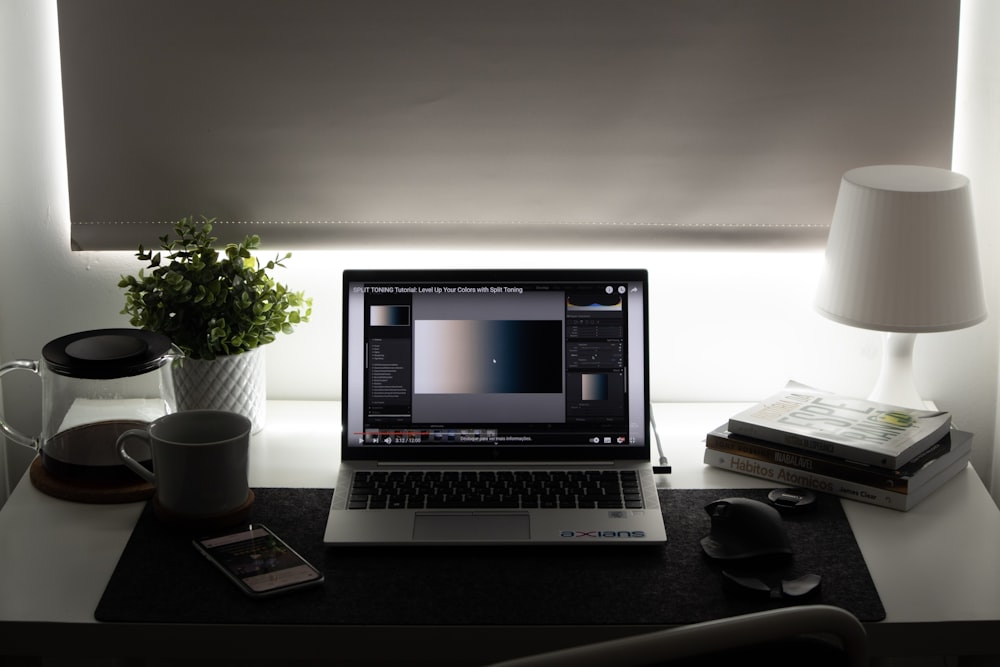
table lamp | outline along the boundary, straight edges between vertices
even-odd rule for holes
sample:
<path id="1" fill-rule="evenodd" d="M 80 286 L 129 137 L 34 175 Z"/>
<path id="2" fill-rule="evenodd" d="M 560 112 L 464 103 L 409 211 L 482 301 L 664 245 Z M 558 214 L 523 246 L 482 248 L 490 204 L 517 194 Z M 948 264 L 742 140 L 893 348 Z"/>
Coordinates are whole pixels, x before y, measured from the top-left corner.
<path id="1" fill-rule="evenodd" d="M 953 171 L 931 167 L 900 165 L 879 165 L 851 169 L 843 175 L 826 246 L 825 265 L 821 275 L 815 304 L 820 313 L 835 321 L 852 326 L 886 332 L 880 376 L 868 400 L 906 407 L 926 408 L 914 383 L 912 357 L 916 333 L 958 330 L 982 322 L 987 316 L 968 178 Z"/>

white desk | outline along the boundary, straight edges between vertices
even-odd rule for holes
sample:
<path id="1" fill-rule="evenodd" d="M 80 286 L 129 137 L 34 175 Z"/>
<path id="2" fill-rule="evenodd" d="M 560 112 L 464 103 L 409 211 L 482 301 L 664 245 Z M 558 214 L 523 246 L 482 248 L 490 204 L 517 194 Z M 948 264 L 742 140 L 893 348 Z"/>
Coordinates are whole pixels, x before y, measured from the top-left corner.
<path id="1" fill-rule="evenodd" d="M 143 506 L 139 503 L 119 505 L 82 505 L 42 495 L 25 477 L 0 512 L 0 655 L 46 654 L 60 656 L 149 655 L 152 640 L 158 656 L 191 655 L 191 639 L 209 639 L 220 656 L 237 657 L 246 639 L 246 657 L 314 658 L 326 651 L 346 658 L 376 658 L 388 662 L 440 657 L 441 646 L 449 646 L 448 656 L 474 664 L 507 655 L 511 645 L 529 651 L 615 636 L 650 628 L 574 628 L 395 628 L 139 626 L 95 623 L 92 615 Z M 844 500 L 845 510 L 886 609 L 886 621 L 868 625 L 874 656 L 1000 654 L 1000 513 L 974 471 L 968 469 L 907 514 Z M 260 487 L 331 487 L 338 464 L 339 404 L 324 402 L 269 402 L 266 428 L 252 442 L 250 483 Z M 660 478 L 664 488 L 728 488 L 767 487 L 766 482 L 702 465 L 703 435 L 743 406 L 736 404 L 665 404 L 656 406 L 656 421 L 674 473 Z M 456 632 L 467 649 L 455 647 Z"/>

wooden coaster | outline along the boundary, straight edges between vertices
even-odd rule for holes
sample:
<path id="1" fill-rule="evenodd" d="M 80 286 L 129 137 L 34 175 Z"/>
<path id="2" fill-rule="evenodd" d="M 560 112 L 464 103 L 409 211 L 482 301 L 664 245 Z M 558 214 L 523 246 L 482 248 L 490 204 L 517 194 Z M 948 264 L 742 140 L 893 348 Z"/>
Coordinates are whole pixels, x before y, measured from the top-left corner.
<path id="1" fill-rule="evenodd" d="M 251 488 L 245 502 L 237 508 L 223 513 L 203 516 L 180 514 L 169 509 L 160 504 L 158 496 L 153 495 L 152 506 L 154 515 L 163 522 L 175 528 L 194 533 L 210 532 L 226 528 L 246 520 L 249 514 L 255 499 L 255 494 Z"/>
<path id="2" fill-rule="evenodd" d="M 146 500 L 153 496 L 155 490 L 152 484 L 137 477 L 134 482 L 129 481 L 121 482 L 114 481 L 104 482 L 71 481 L 53 476 L 42 463 L 41 457 L 35 457 L 29 469 L 29 476 L 34 486 L 40 491 L 48 495 L 65 500 L 82 503 L 103 504 L 126 503 Z"/>

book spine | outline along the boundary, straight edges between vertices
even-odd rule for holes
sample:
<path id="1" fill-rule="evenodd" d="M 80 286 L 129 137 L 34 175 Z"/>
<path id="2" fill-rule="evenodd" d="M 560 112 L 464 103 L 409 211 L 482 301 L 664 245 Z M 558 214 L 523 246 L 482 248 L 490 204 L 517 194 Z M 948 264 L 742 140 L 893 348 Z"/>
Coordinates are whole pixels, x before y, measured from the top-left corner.
<path id="1" fill-rule="evenodd" d="M 840 463 L 835 460 L 828 460 L 802 453 L 755 444 L 710 433 L 706 438 L 706 447 L 719 452 L 732 454 L 794 469 L 824 475 L 904 494 L 908 492 L 910 479 L 879 468 L 864 468 L 858 464 Z"/>
<path id="2" fill-rule="evenodd" d="M 772 481 L 780 486 L 799 487 L 900 511 L 907 511 L 913 505 L 907 495 L 859 483 L 806 471 L 799 470 L 730 453 L 726 453 L 706 448 L 704 459 L 704 463 L 714 467 Z"/>
<path id="3" fill-rule="evenodd" d="M 884 452 L 853 447 L 845 444 L 782 430 L 777 428 L 731 418 L 727 424 L 730 432 L 748 437 L 827 456 L 836 457 L 889 469 L 896 469 L 904 462 Z"/>

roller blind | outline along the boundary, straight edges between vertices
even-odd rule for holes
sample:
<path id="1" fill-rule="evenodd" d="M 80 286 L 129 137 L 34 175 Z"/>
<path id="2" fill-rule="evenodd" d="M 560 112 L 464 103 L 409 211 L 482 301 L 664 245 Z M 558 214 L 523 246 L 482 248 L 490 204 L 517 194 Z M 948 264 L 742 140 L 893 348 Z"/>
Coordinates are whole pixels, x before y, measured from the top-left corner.
<path id="1" fill-rule="evenodd" d="M 132 249 L 140 242 L 150 245 L 184 214 L 215 216 L 224 239 L 259 230 L 267 246 L 305 247 L 415 244 L 606 244 L 637 245 L 686 243 L 791 244 L 823 242 L 842 172 L 864 164 L 901 163 L 950 167 L 959 0 L 144 0 L 60 0 L 58 4 L 73 247 L 80 249 Z"/>

